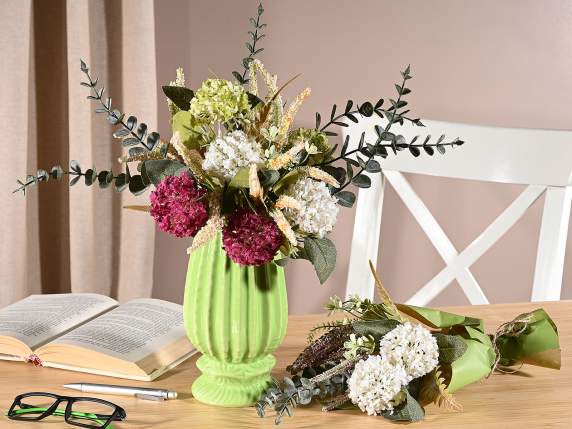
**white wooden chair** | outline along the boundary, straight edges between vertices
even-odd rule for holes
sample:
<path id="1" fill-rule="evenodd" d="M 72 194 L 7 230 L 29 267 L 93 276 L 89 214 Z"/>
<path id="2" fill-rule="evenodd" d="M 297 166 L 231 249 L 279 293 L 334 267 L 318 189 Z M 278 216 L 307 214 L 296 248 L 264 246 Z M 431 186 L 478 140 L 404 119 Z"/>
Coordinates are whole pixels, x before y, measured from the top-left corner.
<path id="1" fill-rule="evenodd" d="M 444 156 L 436 153 L 432 158 L 423 153 L 417 159 L 406 150 L 381 160 L 382 174 L 371 174 L 372 188 L 359 191 L 352 243 L 346 295 L 357 294 L 365 298 L 373 298 L 375 285 L 363 260 L 377 261 L 384 191 L 386 181 L 393 187 L 435 247 L 445 263 L 445 268 L 413 295 L 406 303 L 425 306 L 456 279 L 471 304 L 484 304 L 489 302 L 469 268 L 483 254 L 508 230 L 542 194 L 546 192 L 531 301 L 559 300 L 560 296 L 572 194 L 572 131 L 505 128 L 423 120 L 427 127 L 403 126 L 395 125 L 393 131 L 406 137 L 408 142 L 415 136 L 432 135 L 432 141 L 445 133 L 447 142 L 457 137 L 467 142 L 463 146 L 447 150 Z M 479 235 L 465 250 L 458 252 L 441 227 L 407 181 L 403 172 L 453 178 L 528 185 L 510 206 Z M 350 135 L 350 148 L 358 143 L 362 132 L 366 131 L 366 142 L 376 142 L 374 124 L 385 125 L 379 117 L 361 118 L 359 122 L 343 129 L 344 137 Z"/>

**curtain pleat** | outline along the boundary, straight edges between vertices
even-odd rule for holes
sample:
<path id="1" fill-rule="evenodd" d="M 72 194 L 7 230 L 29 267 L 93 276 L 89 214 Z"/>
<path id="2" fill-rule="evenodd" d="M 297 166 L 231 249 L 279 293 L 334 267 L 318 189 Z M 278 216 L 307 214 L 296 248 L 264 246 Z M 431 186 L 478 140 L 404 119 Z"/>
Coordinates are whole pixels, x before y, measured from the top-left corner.
<path id="1" fill-rule="evenodd" d="M 155 47 L 154 0 L 122 0 L 122 27 L 123 31 L 121 40 L 123 64 L 122 70 L 123 94 L 123 110 L 135 115 L 139 120 L 147 123 L 149 130 L 157 130 L 157 85 Z M 120 214 L 121 224 L 121 237 L 118 244 L 121 256 L 119 265 L 118 298 L 122 303 L 137 296 L 150 296 L 153 288 L 153 262 L 155 231 L 155 224 L 146 213 L 122 210 Z M 141 197 L 135 197 L 128 193 L 122 193 L 122 204 L 141 203 Z"/>
<path id="2" fill-rule="evenodd" d="M 112 169 L 116 175 L 124 168 L 116 161 L 122 152 L 121 142 L 111 136 L 113 130 L 103 114 L 95 114 L 95 101 L 85 99 L 90 89 L 79 85 L 84 76 L 80 69 L 80 58 L 88 64 L 93 78 L 97 77 L 113 100 L 113 105 L 128 115 L 134 114 L 152 130 L 157 128 L 157 92 L 153 0 L 56 0 L 48 2 L 40 0 L 6 0 L 0 15 L 0 47 L 3 57 L 0 66 L 0 114 L 4 142 L 0 147 L 0 155 L 6 222 L 0 226 L 0 307 L 33 293 L 76 292 L 95 292 L 112 296 L 122 301 L 151 295 L 153 277 L 154 223 L 146 213 L 124 211 L 122 205 L 147 203 L 148 195 L 134 197 L 126 191 L 120 195 L 113 188 L 99 189 L 97 184 L 87 188 L 81 181 L 68 191 L 66 183 L 44 183 L 30 188 L 25 196 L 11 194 L 15 180 L 40 168 L 48 169 L 59 162 L 66 170 L 69 160 L 76 159 L 84 171 L 95 166 L 99 171 Z"/>
<path id="3" fill-rule="evenodd" d="M 25 198 L 11 194 L 15 186 L 15 178 L 23 179 L 26 171 L 35 171 L 37 163 L 35 116 L 34 68 L 33 70 L 32 3 L 28 0 L 7 0 L 2 5 L 3 11 L 0 15 L 0 26 L 3 35 L 0 39 L 0 50 L 2 57 L 0 64 L 0 118 L 2 125 L 2 141 L 0 153 L 2 176 L 3 213 L 2 234 L 0 241 L 0 304 L 9 303 L 41 290 L 39 247 L 38 208 L 38 195 L 32 193 Z"/>

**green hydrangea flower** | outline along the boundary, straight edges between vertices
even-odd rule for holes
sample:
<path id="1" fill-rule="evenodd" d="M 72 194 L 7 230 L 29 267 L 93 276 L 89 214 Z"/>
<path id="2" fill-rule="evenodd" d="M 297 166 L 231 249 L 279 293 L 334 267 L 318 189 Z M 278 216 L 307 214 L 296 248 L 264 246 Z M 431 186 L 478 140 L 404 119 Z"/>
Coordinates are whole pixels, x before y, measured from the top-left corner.
<path id="1" fill-rule="evenodd" d="M 325 133 L 315 129 L 299 128 L 299 129 L 292 131 L 289 135 L 288 139 L 289 147 L 293 146 L 297 142 L 302 141 L 306 142 L 306 149 L 310 156 L 310 165 L 319 163 L 325 160 L 325 155 L 330 151 L 331 146 Z"/>
<path id="2" fill-rule="evenodd" d="M 190 104 L 189 112 L 198 120 L 203 123 L 214 122 L 219 122 L 224 123 L 233 118 L 240 118 L 249 110 L 248 96 L 242 87 L 226 80 L 220 79 L 207 79 L 196 92 Z"/>

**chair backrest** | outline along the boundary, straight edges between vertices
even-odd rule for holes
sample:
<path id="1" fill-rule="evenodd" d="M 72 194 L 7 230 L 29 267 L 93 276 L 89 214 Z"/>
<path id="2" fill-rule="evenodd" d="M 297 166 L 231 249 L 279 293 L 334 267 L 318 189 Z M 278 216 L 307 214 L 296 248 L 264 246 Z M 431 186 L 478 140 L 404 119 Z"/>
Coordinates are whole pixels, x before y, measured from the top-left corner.
<path id="1" fill-rule="evenodd" d="M 449 149 L 444 157 L 437 153 L 432 158 L 423 153 L 417 158 L 406 150 L 381 160 L 382 174 L 371 174 L 372 187 L 359 191 L 356 210 L 356 218 L 353 235 L 346 295 L 358 294 L 363 297 L 374 298 L 374 281 L 363 265 L 365 254 L 373 263 L 377 261 L 385 182 L 389 182 L 426 234 L 446 264 L 444 269 L 414 294 L 407 302 L 416 305 L 426 305 L 456 279 L 467 297 L 472 304 L 486 304 L 488 300 L 468 268 L 482 255 L 509 229 L 542 194 L 546 192 L 531 301 L 560 299 L 565 250 L 572 195 L 572 131 L 506 128 L 424 120 L 425 128 L 407 124 L 402 127 L 395 125 L 395 132 L 404 136 L 408 142 L 418 134 L 420 144 L 426 135 L 432 135 L 432 141 L 444 134 L 447 142 L 459 136 L 466 144 L 461 147 Z M 403 172 L 482 181 L 528 185 L 512 204 L 477 237 L 465 250 L 458 252 L 431 213 L 412 188 Z M 344 138 L 350 136 L 350 148 L 358 144 L 361 134 L 365 132 L 366 142 L 375 142 L 377 137 L 374 126 L 385 124 L 379 117 L 363 118 L 343 129 Z"/>

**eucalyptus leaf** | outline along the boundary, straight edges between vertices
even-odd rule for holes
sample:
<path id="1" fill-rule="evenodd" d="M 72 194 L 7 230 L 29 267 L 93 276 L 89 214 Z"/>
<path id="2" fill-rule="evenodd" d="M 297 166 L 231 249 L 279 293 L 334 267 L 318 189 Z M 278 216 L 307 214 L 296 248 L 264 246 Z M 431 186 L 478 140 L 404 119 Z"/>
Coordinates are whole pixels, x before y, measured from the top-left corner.
<path id="1" fill-rule="evenodd" d="M 128 185 L 128 181 L 127 176 L 125 173 L 121 173 L 116 177 L 114 185 L 117 192 L 121 192 L 126 189 Z"/>
<path id="2" fill-rule="evenodd" d="M 79 175 L 77 175 L 77 176 L 71 179 L 69 185 L 69 186 L 73 186 L 80 180 L 81 176 Z"/>
<path id="3" fill-rule="evenodd" d="M 188 169 L 185 165 L 177 161 L 171 160 L 149 160 L 144 162 L 145 168 L 145 174 L 149 179 L 152 184 L 157 185 L 167 176 L 175 176 Z"/>
<path id="4" fill-rule="evenodd" d="M 142 178 L 141 175 L 134 175 L 136 176 L 131 176 L 129 183 L 129 189 L 131 193 L 135 195 L 139 195 L 143 193 L 147 188 L 147 187 L 144 183 Z"/>
<path id="5" fill-rule="evenodd" d="M 369 188 L 371 185 L 371 180 L 367 175 L 361 174 L 357 176 L 356 176 L 352 179 L 352 183 L 361 188 Z"/>
<path id="6" fill-rule="evenodd" d="M 381 171 L 381 167 L 378 161 L 371 159 L 373 160 L 369 160 L 366 164 L 366 171 L 370 173 L 377 173 Z"/>
<path id="7" fill-rule="evenodd" d="M 347 207 L 351 207 L 354 205 L 356 198 L 355 194 L 349 191 L 343 191 L 339 192 L 334 194 L 334 195 L 337 199 L 339 204 L 342 206 Z"/>
<path id="8" fill-rule="evenodd" d="M 57 180 L 61 180 L 64 174 L 64 171 L 61 166 L 58 165 L 53 167 L 50 172 L 51 177 Z"/>

